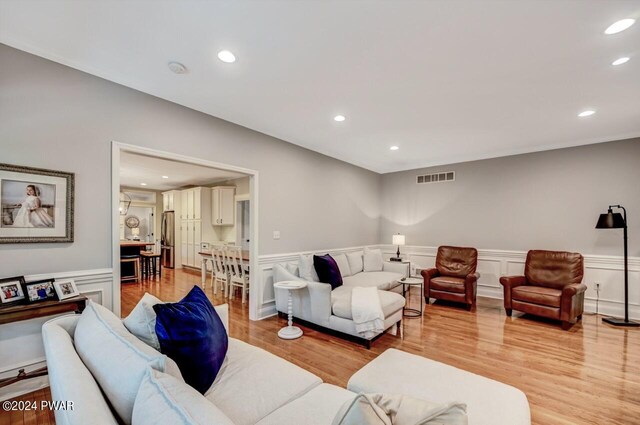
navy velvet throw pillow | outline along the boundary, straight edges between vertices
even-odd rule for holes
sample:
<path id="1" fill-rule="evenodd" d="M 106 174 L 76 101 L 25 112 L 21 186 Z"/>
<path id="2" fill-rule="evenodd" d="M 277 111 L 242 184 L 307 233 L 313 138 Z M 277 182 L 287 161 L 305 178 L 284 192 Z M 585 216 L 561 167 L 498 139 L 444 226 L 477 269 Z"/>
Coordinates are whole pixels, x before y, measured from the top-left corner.
<path id="1" fill-rule="evenodd" d="M 331 284 L 332 290 L 342 285 L 343 282 L 340 270 L 335 260 L 328 254 L 321 256 L 313 255 L 314 266 L 320 282 Z"/>
<path id="2" fill-rule="evenodd" d="M 176 303 L 160 303 L 152 306 L 157 315 L 155 330 L 161 347 L 161 351 L 176 362 L 186 383 L 190 385 L 198 391 L 203 394 L 208 390 L 214 381 L 225 358 L 228 347 L 228 337 L 222 322 L 212 305 L 200 287 L 194 286 L 192 290 L 180 301 Z"/>

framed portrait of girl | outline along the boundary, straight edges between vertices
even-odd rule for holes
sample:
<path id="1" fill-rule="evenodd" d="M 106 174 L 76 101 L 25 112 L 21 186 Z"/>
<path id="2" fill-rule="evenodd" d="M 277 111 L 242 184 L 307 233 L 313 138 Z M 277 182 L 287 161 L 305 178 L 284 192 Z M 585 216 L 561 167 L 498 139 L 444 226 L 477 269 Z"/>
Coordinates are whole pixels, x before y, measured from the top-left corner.
<path id="1" fill-rule="evenodd" d="M 0 164 L 0 243 L 32 243 L 73 242 L 74 175 L 73 173 L 27 167 L 8 164 Z"/>

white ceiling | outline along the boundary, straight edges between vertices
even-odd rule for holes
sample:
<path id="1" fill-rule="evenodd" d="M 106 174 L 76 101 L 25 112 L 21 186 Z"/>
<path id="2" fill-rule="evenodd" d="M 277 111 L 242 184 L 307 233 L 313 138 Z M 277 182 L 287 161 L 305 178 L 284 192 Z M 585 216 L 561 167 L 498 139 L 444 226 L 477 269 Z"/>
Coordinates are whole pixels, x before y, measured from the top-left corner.
<path id="1" fill-rule="evenodd" d="M 4 0 L 0 2 L 0 41 L 9 45 L 375 171 L 384 172 L 640 136 L 640 22 L 623 33 L 605 37 L 603 30 L 614 21 L 628 17 L 640 18 L 640 0 L 399 1 L 190 1 L 78 1 L 66 0 L 48 1 Z M 189 74 L 173 75 L 165 64 L 173 59 L 189 67 Z M 215 55 L 224 48 L 236 53 L 237 63 L 225 65 Z M 609 63 L 621 56 L 631 56 L 630 62 L 615 68 Z M 598 111 L 593 117 L 580 119 L 575 115 L 586 108 Z M 331 118 L 338 113 L 347 116 L 346 122 L 337 123 Z M 391 144 L 401 148 L 390 152 Z"/>
<path id="2" fill-rule="evenodd" d="M 194 186 L 205 185 L 222 181 L 244 177 L 243 174 L 201 166 L 125 152 L 122 152 L 120 158 L 120 185 L 124 187 L 137 188 L 144 190 L 158 190 L 162 191 L 176 189 L 187 186 Z M 147 183 L 146 187 L 140 184 Z M 168 180 L 161 177 L 167 176 Z"/>

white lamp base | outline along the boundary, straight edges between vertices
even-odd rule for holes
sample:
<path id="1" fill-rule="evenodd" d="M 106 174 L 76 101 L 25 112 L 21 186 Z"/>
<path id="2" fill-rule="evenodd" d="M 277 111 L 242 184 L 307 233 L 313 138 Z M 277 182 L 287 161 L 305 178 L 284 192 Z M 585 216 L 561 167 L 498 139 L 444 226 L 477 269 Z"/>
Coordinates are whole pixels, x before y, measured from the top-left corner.
<path id="1" fill-rule="evenodd" d="M 278 336 L 283 339 L 291 340 L 292 339 L 296 339 L 302 336 L 303 332 L 299 327 L 295 326 L 288 326 L 284 327 L 278 331 Z"/>

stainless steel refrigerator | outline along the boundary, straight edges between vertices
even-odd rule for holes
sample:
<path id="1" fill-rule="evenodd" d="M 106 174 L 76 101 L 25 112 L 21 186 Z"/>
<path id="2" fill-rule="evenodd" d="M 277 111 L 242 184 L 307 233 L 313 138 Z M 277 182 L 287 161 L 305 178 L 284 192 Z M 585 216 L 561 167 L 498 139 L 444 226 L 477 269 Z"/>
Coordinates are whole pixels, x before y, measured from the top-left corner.
<path id="1" fill-rule="evenodd" d="M 174 268 L 175 264 L 175 211 L 167 211 L 162 213 L 161 242 L 161 259 L 163 267 Z"/>

